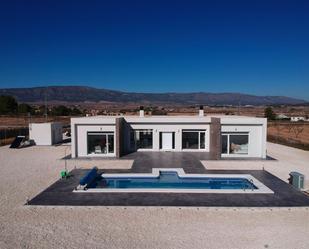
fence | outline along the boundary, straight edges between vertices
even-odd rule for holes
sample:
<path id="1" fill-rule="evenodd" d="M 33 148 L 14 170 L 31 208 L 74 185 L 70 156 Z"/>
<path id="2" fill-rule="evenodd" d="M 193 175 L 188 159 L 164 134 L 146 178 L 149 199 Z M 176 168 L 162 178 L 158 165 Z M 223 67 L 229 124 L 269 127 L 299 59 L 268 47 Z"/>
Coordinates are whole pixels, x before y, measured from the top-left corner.
<path id="1" fill-rule="evenodd" d="M 25 127 L 20 127 L 18 128 L 0 128 L 0 146 L 6 145 L 11 143 L 15 137 L 21 135 L 25 136 L 29 136 L 29 129 Z"/>

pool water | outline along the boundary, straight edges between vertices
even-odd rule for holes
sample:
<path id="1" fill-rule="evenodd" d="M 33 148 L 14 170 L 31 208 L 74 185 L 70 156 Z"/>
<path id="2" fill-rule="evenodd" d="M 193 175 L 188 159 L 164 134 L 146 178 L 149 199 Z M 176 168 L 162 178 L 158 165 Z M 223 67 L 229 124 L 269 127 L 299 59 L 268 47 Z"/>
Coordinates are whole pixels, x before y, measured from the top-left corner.
<path id="1" fill-rule="evenodd" d="M 246 178 L 230 178 L 210 177 L 190 178 L 188 177 L 182 178 L 178 176 L 177 172 L 166 172 L 160 172 L 159 177 L 129 177 L 125 178 L 117 177 L 110 177 L 102 178 L 95 183 L 89 188 L 97 188 L 120 189 L 136 189 L 140 188 L 147 189 L 160 189 L 158 188 L 167 189 L 232 189 L 258 189 L 255 185 Z"/>

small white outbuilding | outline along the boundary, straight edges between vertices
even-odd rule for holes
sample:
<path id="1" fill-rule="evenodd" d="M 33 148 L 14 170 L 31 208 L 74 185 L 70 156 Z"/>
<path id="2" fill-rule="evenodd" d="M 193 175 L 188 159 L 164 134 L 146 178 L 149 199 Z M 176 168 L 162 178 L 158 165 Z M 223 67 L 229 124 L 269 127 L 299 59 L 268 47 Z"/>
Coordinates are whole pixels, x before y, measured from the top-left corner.
<path id="1" fill-rule="evenodd" d="M 36 145 L 53 145 L 58 143 L 62 141 L 63 140 L 62 133 L 62 124 L 58 122 L 50 122 L 48 123 L 30 123 L 29 126 L 29 139 L 34 141 Z"/>

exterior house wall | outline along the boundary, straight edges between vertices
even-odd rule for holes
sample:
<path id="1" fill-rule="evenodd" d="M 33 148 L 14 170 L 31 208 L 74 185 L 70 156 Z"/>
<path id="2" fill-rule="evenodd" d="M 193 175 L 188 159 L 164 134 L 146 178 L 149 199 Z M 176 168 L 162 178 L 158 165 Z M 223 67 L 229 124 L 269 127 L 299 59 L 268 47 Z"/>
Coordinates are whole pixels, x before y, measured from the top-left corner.
<path id="1" fill-rule="evenodd" d="M 211 119 L 210 130 L 210 148 L 209 150 L 211 154 L 211 158 L 215 160 L 220 159 L 221 157 L 221 123 L 219 118 L 213 118 Z"/>
<path id="2" fill-rule="evenodd" d="M 216 117 L 212 118 L 208 117 L 171 117 L 167 116 L 163 117 L 102 117 L 98 117 L 75 118 L 71 119 L 72 135 L 72 157 L 102 156 L 106 156 L 101 154 L 95 155 L 87 155 L 87 132 L 114 132 L 114 153 L 107 156 L 120 156 L 130 153 L 130 129 L 149 129 L 153 130 L 153 149 L 141 149 L 139 150 L 156 151 L 160 151 L 159 137 L 160 132 L 175 132 L 175 149 L 172 151 L 200 151 L 211 152 L 216 155 L 214 159 L 220 159 L 221 155 L 221 132 L 245 132 L 249 134 L 248 155 L 222 155 L 223 157 L 227 156 L 234 157 L 253 157 L 266 158 L 266 131 L 267 123 L 266 119 L 261 118 L 231 117 Z M 205 149 L 201 150 L 190 150 L 182 149 L 182 130 L 205 130 Z M 210 134 L 213 128 L 217 128 L 213 130 L 214 134 Z M 214 135 L 216 139 L 214 140 Z"/>
<path id="3" fill-rule="evenodd" d="M 114 143 L 116 146 L 116 138 L 115 133 L 116 129 L 115 128 L 115 124 L 111 125 L 102 124 L 102 125 L 97 124 L 93 125 L 81 124 L 75 126 L 75 133 L 76 131 L 75 139 L 75 143 L 78 145 L 75 147 L 75 151 L 74 155 L 72 152 L 72 157 L 87 157 L 88 155 L 87 132 L 114 132 Z M 115 157 L 116 155 L 116 149 L 113 154 L 112 152 L 109 156 L 111 156 Z M 90 155 L 94 157 L 97 156 L 103 156 L 101 155 Z"/>
<path id="4" fill-rule="evenodd" d="M 267 119 L 260 118 L 253 120 L 242 120 L 242 121 L 230 119 L 230 120 L 226 119 L 222 119 L 221 124 L 222 122 L 222 126 L 221 132 L 234 133 L 248 133 L 249 137 L 248 146 L 248 155 L 241 155 L 241 157 L 266 158 L 266 148 L 267 126 Z M 240 157 L 240 155 L 234 154 L 226 155 L 222 154 L 222 157 Z"/>
<path id="5" fill-rule="evenodd" d="M 130 130 L 129 126 L 126 121 L 123 117 L 119 117 L 121 118 L 116 118 L 115 130 L 117 131 L 115 133 L 116 139 L 115 138 L 116 143 L 115 145 L 116 151 L 115 150 L 116 155 L 117 159 L 118 158 L 127 154 L 130 153 Z"/>
<path id="6" fill-rule="evenodd" d="M 62 141 L 62 124 L 60 123 L 33 123 L 29 124 L 29 138 L 33 140 L 34 140 L 35 144 L 38 145 L 52 145 L 58 143 Z"/>
<path id="7" fill-rule="evenodd" d="M 118 125 L 122 127 L 122 134 L 116 135 L 117 131 L 121 129 L 116 129 L 117 125 L 86 125 L 80 124 L 75 126 L 74 132 L 72 132 L 72 138 L 75 137 L 74 142 L 72 139 L 72 157 L 84 157 L 88 156 L 87 149 L 87 132 L 114 132 L 115 153 L 108 155 L 119 157 L 129 152 L 130 142 L 130 128 L 135 129 L 153 129 L 153 149 L 143 149 L 149 151 L 159 151 L 159 136 L 160 132 L 175 132 L 175 151 L 182 151 L 182 130 L 192 129 L 201 130 L 205 130 L 205 149 L 199 151 L 209 151 L 209 125 L 188 125 L 190 124 L 182 125 L 168 125 L 138 124 L 129 125 L 129 128 L 125 123 L 122 125 Z M 78 143 L 76 147 L 74 147 L 74 143 Z M 184 150 L 187 151 L 196 151 L 198 150 Z M 103 156 L 101 155 L 90 155 L 93 156 Z M 122 144 L 120 144 L 122 140 Z"/>
<path id="8" fill-rule="evenodd" d="M 208 152 L 209 150 L 209 124 L 154 124 L 148 123 L 150 124 L 130 124 L 131 129 L 152 129 L 153 131 L 153 149 L 146 149 L 144 150 L 151 151 L 159 151 L 160 149 L 159 144 L 159 140 L 160 132 L 175 132 L 175 147 L 174 151 L 204 151 Z M 205 130 L 205 149 L 201 150 L 187 150 L 189 149 L 183 150 L 182 147 L 182 131 L 185 130 Z"/>
<path id="9" fill-rule="evenodd" d="M 61 142 L 63 139 L 63 135 L 62 124 L 57 122 L 58 123 L 53 122 L 55 123 L 51 123 L 51 130 L 52 140 L 52 144 L 56 144 Z"/>
<path id="10" fill-rule="evenodd" d="M 224 132 L 237 133 L 248 133 L 249 135 L 248 151 L 248 155 L 240 155 L 243 157 L 262 157 L 262 126 L 249 126 L 229 125 L 223 125 L 222 128 L 222 133 Z M 237 157 L 241 156 L 237 154 L 231 155 L 233 154 L 227 155 L 222 154 L 222 157 Z"/>

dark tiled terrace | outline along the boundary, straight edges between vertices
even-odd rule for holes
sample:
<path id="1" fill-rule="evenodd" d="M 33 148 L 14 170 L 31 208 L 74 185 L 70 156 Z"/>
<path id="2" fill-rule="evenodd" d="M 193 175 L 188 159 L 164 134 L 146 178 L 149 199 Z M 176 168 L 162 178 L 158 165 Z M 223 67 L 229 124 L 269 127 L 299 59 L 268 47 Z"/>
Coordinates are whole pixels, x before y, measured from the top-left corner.
<path id="1" fill-rule="evenodd" d="M 60 179 L 30 201 L 29 205 L 61 205 L 84 206 L 220 206 L 227 207 L 231 206 L 240 207 L 286 207 L 309 206 L 309 197 L 268 172 L 259 170 L 206 170 L 200 161 L 208 159 L 208 155 L 204 153 L 173 153 L 151 152 L 138 152 L 123 157 L 123 159 L 134 159 L 134 162 L 130 170 L 107 170 L 101 169 L 100 172 L 114 173 L 115 172 L 133 172 L 138 173 L 147 172 L 151 172 L 153 168 L 183 168 L 186 173 L 237 174 L 250 174 L 252 175 L 275 192 L 274 194 L 208 194 L 163 193 L 72 193 L 73 189 L 78 185 L 80 179 L 88 170 L 78 169 L 72 171 L 69 179 L 64 180 Z M 95 166 L 95 160 L 88 161 Z M 113 159 L 109 161 L 113 164 Z"/>

